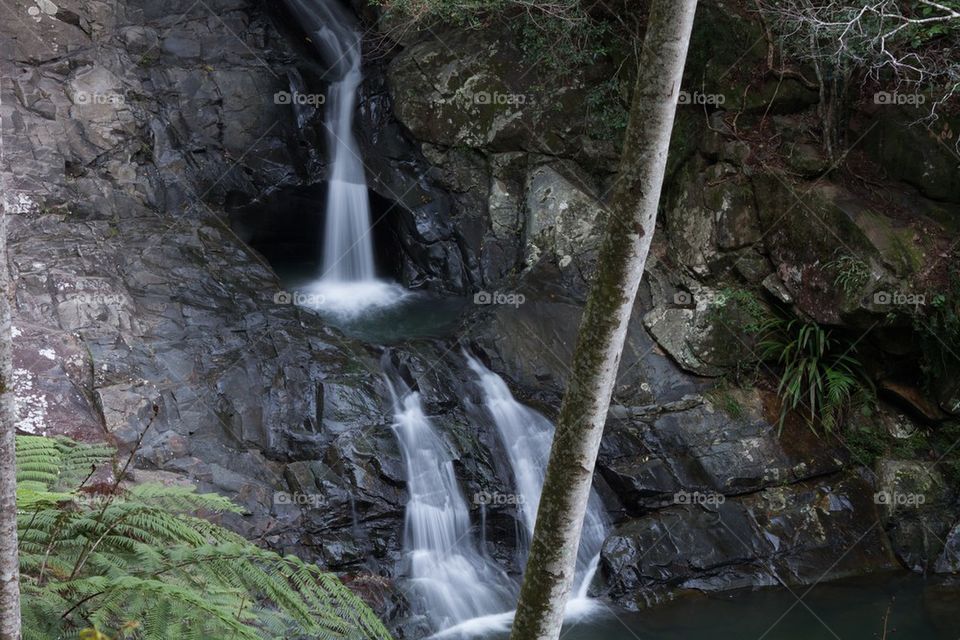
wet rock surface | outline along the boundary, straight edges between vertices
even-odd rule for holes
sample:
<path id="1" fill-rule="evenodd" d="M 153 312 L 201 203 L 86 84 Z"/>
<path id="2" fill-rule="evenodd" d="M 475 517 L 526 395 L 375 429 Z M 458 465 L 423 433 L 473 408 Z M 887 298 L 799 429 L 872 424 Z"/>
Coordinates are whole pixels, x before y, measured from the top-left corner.
<path id="1" fill-rule="evenodd" d="M 323 74 L 282 12 L 245 0 L 167 3 L 66 0 L 36 18 L 26 11 L 34 3 L 16 0 L 0 32 L 6 40 L 23 27 L 3 74 L 4 181 L 15 289 L 15 360 L 20 432 L 65 434 L 84 440 L 111 440 L 125 453 L 146 433 L 136 455 L 137 474 L 168 473 L 236 499 L 248 512 L 226 522 L 253 540 L 318 561 L 377 594 L 377 607 L 396 622 L 406 614 L 402 581 L 394 584 L 402 549 L 405 473 L 392 427 L 392 399 L 381 369 L 385 348 L 347 338 L 316 315 L 284 303 L 282 283 L 262 256 L 246 245 L 247 231 L 272 225 L 265 202 L 281 190 L 322 186 L 325 171 L 320 111 L 296 113 L 273 96 L 293 88 L 323 92 Z M 667 207 L 630 329 L 598 466 L 597 487 L 615 521 L 593 590 L 629 607 L 641 607 L 677 592 L 800 583 L 892 568 L 957 572 L 955 496 L 939 495 L 934 509 L 888 509 L 874 500 L 877 490 L 904 491 L 902 470 L 863 479 L 851 470 L 848 453 L 797 428 L 780 435 L 768 410 L 770 392 L 754 390 L 738 400 L 736 416 L 708 391 L 756 347 L 748 335 L 711 334 L 714 303 L 727 281 L 758 285 L 819 320 L 867 326 L 887 311 L 873 303 L 875 293 L 905 286 L 931 256 L 902 251 L 910 225 L 883 225 L 856 194 L 833 184 L 812 189 L 803 202 L 838 231 L 834 240 L 803 215 L 783 216 L 795 203 L 793 179 L 751 165 L 751 149 L 719 125 L 707 136 L 696 114 L 679 117 Z M 449 50 L 422 33 L 388 59 L 370 62 L 357 119 L 372 190 L 383 202 L 383 232 L 390 237 L 390 274 L 411 286 L 460 295 L 489 294 L 463 316 L 457 338 L 407 342 L 386 351 L 389 362 L 422 397 L 427 414 L 449 445 L 479 540 L 514 574 L 516 513 L 509 505 L 480 508 L 475 493 L 511 493 L 513 481 L 460 350 L 467 347 L 506 379 L 518 398 L 553 418 L 563 395 L 616 154 L 545 104 L 582 104 L 578 88 L 540 96 L 512 70 L 518 53 L 502 34 L 470 33 Z M 850 299 L 838 300 L 824 286 L 823 264 L 853 246 L 876 276 Z M 819 175 L 821 158 L 794 138 L 793 168 L 805 176 Z M 809 107 L 809 96 L 797 89 L 778 98 L 774 114 L 788 114 Z M 520 93 L 531 100 L 484 103 L 486 97 Z M 927 199 L 910 195 L 908 202 L 939 217 Z M 950 187 L 950 176 L 943 172 L 931 189 Z"/>

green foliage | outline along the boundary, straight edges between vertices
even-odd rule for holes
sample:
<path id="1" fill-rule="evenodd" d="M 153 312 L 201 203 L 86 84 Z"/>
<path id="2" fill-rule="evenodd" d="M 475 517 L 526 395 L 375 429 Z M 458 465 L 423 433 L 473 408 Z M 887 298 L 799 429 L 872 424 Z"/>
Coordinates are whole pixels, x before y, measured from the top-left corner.
<path id="1" fill-rule="evenodd" d="M 825 268 L 835 274 L 834 283 L 844 294 L 847 299 L 854 299 L 870 280 L 870 269 L 868 264 L 857 257 L 844 255 L 826 264 Z"/>
<path id="2" fill-rule="evenodd" d="M 604 82 L 591 86 L 587 95 L 587 128 L 597 138 L 617 140 L 622 138 L 628 124 L 629 112 L 621 95 L 618 79 L 614 77 Z"/>
<path id="3" fill-rule="evenodd" d="M 830 331 L 813 322 L 805 322 L 798 319 L 773 318 L 764 324 L 761 344 L 763 360 L 774 360 L 781 368 L 780 380 L 777 390 L 781 400 L 779 426 L 781 431 L 788 413 L 798 411 L 804 416 L 808 426 L 816 431 L 818 427 L 828 434 L 839 429 L 845 416 L 856 400 L 872 395 L 872 386 L 861 365 L 853 356 L 855 348 L 834 337 Z"/>
<path id="4" fill-rule="evenodd" d="M 293 556 L 282 556 L 255 546 L 238 535 L 193 514 L 242 511 L 222 495 L 196 493 L 193 486 L 145 484 L 123 488 L 117 483 L 89 483 L 94 468 L 107 464 L 114 452 L 102 446 L 78 444 L 68 440 L 26 436 L 17 438 L 18 484 L 18 521 L 23 602 L 24 640 L 96 636 L 97 629 L 116 637 L 139 640 L 204 638 L 257 639 L 268 638 L 389 639 L 389 634 L 366 605 L 334 576 Z"/>
<path id="5" fill-rule="evenodd" d="M 960 35 L 960 20 L 954 20 L 947 22 L 919 22 L 908 27 L 902 37 L 903 41 L 908 42 L 911 48 L 919 49 L 941 40 L 946 37 Z M 923 20 L 929 19 L 941 13 L 938 9 L 926 3 L 922 3 L 917 0 L 909 0 L 908 4 L 912 14 Z M 941 7 L 960 12 L 960 3 L 956 0 L 939 0 L 938 3 Z"/>
<path id="6" fill-rule="evenodd" d="M 749 290 L 737 287 L 726 287 L 720 290 L 716 298 L 712 301 L 710 309 L 714 316 L 714 320 L 727 327 L 736 326 L 740 327 L 749 334 L 756 335 L 762 332 L 771 318 L 770 311 L 760 300 L 755 293 Z"/>
<path id="7" fill-rule="evenodd" d="M 714 388 L 707 392 L 706 396 L 713 404 L 717 406 L 731 418 L 735 420 L 743 418 L 746 414 L 746 410 L 736 395 L 729 382 L 725 380 L 721 380 Z"/>
<path id="8" fill-rule="evenodd" d="M 403 18 L 409 23 L 415 23 L 423 21 L 435 21 L 464 27 L 479 28 L 488 16 L 504 9 L 508 4 L 508 0 L 371 0 L 371 4 L 382 8 L 390 15 Z"/>
<path id="9" fill-rule="evenodd" d="M 944 292 L 934 296 L 924 312 L 916 311 L 913 315 L 913 326 L 918 339 L 921 352 L 921 366 L 928 389 L 932 391 L 941 382 L 954 379 L 960 368 L 960 268 L 955 268 L 951 271 L 948 289 Z"/>
<path id="10" fill-rule="evenodd" d="M 613 54 L 612 46 L 617 36 L 608 23 L 596 20 L 583 11 L 579 3 L 571 2 L 564 10 L 565 15 L 557 16 L 549 14 L 533 19 L 528 16 L 518 21 L 514 28 L 527 65 L 538 68 L 541 74 L 554 80 L 573 82 L 581 72 L 607 59 Z M 589 82 L 586 99 L 586 129 L 597 138 L 619 139 L 627 127 L 628 115 L 625 98 L 621 94 L 619 77 L 615 75 L 598 81 Z"/>

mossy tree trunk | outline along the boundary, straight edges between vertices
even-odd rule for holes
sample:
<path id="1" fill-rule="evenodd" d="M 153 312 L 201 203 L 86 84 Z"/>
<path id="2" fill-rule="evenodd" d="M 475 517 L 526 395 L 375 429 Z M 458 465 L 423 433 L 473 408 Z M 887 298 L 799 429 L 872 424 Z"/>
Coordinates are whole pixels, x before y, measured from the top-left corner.
<path id="1" fill-rule="evenodd" d="M 563 400 L 537 516 L 536 526 L 510 640 L 555 640 L 559 635 L 566 605 L 573 584 L 578 548 L 597 456 L 633 305 L 653 236 L 677 100 L 697 2 L 693 0 L 653 0 L 631 106 L 617 184 L 612 199 L 595 279 L 590 290 L 575 350 L 570 381 Z"/>
<path id="2" fill-rule="evenodd" d="M 16 409 L 12 378 L 12 335 L 10 295 L 11 290 L 6 247 L 7 226 L 6 203 L 9 199 L 6 181 L 2 179 L 6 173 L 3 130 L 4 123 L 0 122 L 0 640 L 21 640 L 21 631 L 15 465 L 15 425 Z"/>

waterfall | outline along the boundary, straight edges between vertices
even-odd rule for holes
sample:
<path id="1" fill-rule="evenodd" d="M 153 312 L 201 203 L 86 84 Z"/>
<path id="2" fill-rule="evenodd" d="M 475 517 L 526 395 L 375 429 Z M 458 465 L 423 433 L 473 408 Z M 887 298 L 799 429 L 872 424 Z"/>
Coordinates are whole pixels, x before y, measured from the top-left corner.
<path id="1" fill-rule="evenodd" d="M 419 394 L 408 389 L 395 376 L 387 377 L 395 407 L 395 429 L 406 470 L 409 498 L 406 508 L 404 539 L 404 573 L 409 577 L 413 592 L 434 628 L 440 631 L 468 620 L 490 616 L 510 609 L 516 597 L 516 585 L 489 557 L 476 547 L 472 534 L 468 505 L 458 486 L 449 449 L 433 428 L 423 409 Z"/>
<path id="2" fill-rule="evenodd" d="M 484 405 L 492 418 L 506 452 L 518 495 L 518 513 L 523 525 L 521 552 L 525 560 L 531 542 L 554 431 L 553 425 L 542 415 L 517 401 L 502 378 L 484 366 L 474 358 L 467 355 L 468 365 L 478 376 L 484 399 Z M 595 571 L 607 528 L 607 520 L 598 496 L 592 491 L 589 501 L 578 553 L 574 598 L 584 599 Z"/>
<path id="3" fill-rule="evenodd" d="M 395 303 L 404 296 L 403 289 L 375 279 L 375 271 L 370 206 L 364 167 L 353 131 L 353 123 L 358 91 L 362 80 L 361 38 L 354 26 L 352 16 L 335 0 L 285 0 L 311 40 L 333 77 L 324 100 L 326 137 L 330 156 L 330 168 L 325 207 L 326 217 L 323 242 L 323 261 L 319 279 L 310 287 L 307 305 L 318 309 L 353 315 L 370 306 L 383 306 Z"/>

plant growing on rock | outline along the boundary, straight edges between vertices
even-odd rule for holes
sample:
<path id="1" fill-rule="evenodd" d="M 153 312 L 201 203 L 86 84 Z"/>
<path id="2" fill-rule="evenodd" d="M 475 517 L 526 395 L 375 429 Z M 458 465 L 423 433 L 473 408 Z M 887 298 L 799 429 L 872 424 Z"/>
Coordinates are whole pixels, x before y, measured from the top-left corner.
<path id="1" fill-rule="evenodd" d="M 293 556 L 282 556 L 263 549 L 194 513 L 240 512 L 240 508 L 222 496 L 196 493 L 193 486 L 146 484 L 124 487 L 118 482 L 90 482 L 96 470 L 114 455 L 109 447 L 80 444 L 64 439 L 23 436 L 17 438 L 17 503 L 23 595 L 24 639 L 71 637 L 83 630 L 87 637 L 101 638 L 100 629 L 114 637 L 140 640 L 178 638 L 261 638 L 389 639 L 389 634 L 366 605 L 332 575 Z"/>
<path id="2" fill-rule="evenodd" d="M 756 335 L 762 331 L 771 317 L 769 309 L 752 290 L 732 286 L 721 289 L 710 305 L 710 309 L 713 319 L 723 325 L 741 327 L 747 334 Z"/>
<path id="3" fill-rule="evenodd" d="M 835 274 L 834 283 L 843 293 L 847 299 L 854 299 L 870 279 L 870 267 L 865 261 L 853 256 L 843 255 L 823 266 Z"/>
<path id="4" fill-rule="evenodd" d="M 918 310 L 913 313 L 913 326 L 918 338 L 921 354 L 921 367 L 928 390 L 937 393 L 939 384 L 955 382 L 955 376 L 960 367 L 960 308 L 960 270 L 953 270 L 949 277 L 949 285 L 947 291 L 933 297 L 924 314 Z"/>
<path id="5" fill-rule="evenodd" d="M 855 347 L 835 337 L 832 332 L 814 322 L 777 317 L 766 323 L 761 342 L 762 360 L 775 361 L 782 369 L 777 390 L 782 402 L 778 425 L 781 431 L 788 415 L 795 410 L 804 414 L 807 425 L 816 431 L 818 427 L 828 434 L 840 429 L 845 416 L 857 398 L 872 394 L 872 385 L 861 364 L 854 356 Z"/>

